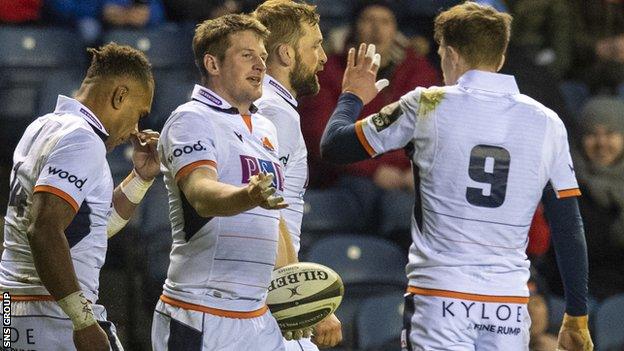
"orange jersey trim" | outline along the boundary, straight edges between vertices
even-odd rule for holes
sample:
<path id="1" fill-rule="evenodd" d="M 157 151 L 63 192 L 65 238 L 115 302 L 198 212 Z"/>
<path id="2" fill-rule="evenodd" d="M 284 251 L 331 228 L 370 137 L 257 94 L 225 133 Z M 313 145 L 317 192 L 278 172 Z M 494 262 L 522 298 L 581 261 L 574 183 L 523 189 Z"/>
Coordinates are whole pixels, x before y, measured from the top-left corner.
<path id="1" fill-rule="evenodd" d="M 580 190 L 578 188 L 575 188 L 571 189 L 567 189 L 561 190 L 557 192 L 557 196 L 559 199 L 564 198 L 578 196 L 582 195 L 581 194 Z"/>
<path id="2" fill-rule="evenodd" d="M 79 207 L 77 203 L 70 195 L 63 191 L 57 188 L 51 186 L 45 185 L 39 185 L 34 187 L 33 194 L 39 192 L 44 192 L 51 193 L 59 197 L 67 202 L 73 209 L 77 214 Z"/>
<path id="3" fill-rule="evenodd" d="M 407 292 L 418 295 L 442 297 L 460 299 L 481 302 L 507 303 L 522 304 L 527 304 L 529 299 L 528 297 L 512 296 L 496 296 L 475 294 L 458 292 L 445 290 L 431 289 L 420 288 L 408 285 Z"/>
<path id="4" fill-rule="evenodd" d="M 192 171 L 201 166 L 210 166 L 216 169 L 218 164 L 214 161 L 210 160 L 199 160 L 201 161 L 196 161 L 189 164 L 183 167 L 179 170 L 175 176 L 176 183 L 178 181 L 192 172 Z"/>
<path id="5" fill-rule="evenodd" d="M 247 312 L 233 311 L 223 310 L 185 302 L 171 298 L 164 295 L 160 295 L 160 300 L 170 305 L 188 310 L 192 310 L 227 318 L 246 319 L 255 318 L 261 316 L 266 313 L 269 307 L 265 306 L 257 310 Z"/>
<path id="6" fill-rule="evenodd" d="M 365 123 L 365 120 L 360 120 L 355 123 L 355 129 L 357 137 L 361 144 L 369 155 L 369 156 L 373 157 L 376 154 L 375 151 L 366 138 L 363 129 L 363 123 Z"/>
<path id="7" fill-rule="evenodd" d="M 251 115 L 245 114 L 240 115 L 242 116 L 243 120 L 247 126 L 251 134 L 252 130 L 252 124 Z"/>
<path id="8" fill-rule="evenodd" d="M 50 295 L 11 295 L 11 301 L 24 301 L 28 302 L 37 301 L 55 301 L 54 297 Z"/>

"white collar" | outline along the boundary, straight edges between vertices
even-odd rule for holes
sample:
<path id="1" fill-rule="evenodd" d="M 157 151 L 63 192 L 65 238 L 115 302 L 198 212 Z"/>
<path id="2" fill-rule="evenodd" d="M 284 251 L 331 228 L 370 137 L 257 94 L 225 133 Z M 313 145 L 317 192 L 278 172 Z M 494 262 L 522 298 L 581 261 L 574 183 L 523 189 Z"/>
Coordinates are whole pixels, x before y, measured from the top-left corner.
<path id="1" fill-rule="evenodd" d="M 290 92 L 281 84 L 274 78 L 269 75 L 270 74 L 265 74 L 263 82 L 263 89 L 270 89 L 284 99 L 295 108 L 298 106 L 298 102 Z"/>
<path id="2" fill-rule="evenodd" d="M 64 114 L 66 113 L 80 116 L 86 121 L 94 128 L 106 136 L 110 136 L 101 122 L 90 109 L 81 103 L 77 100 L 63 95 L 58 95 L 56 107 L 54 113 L 60 114 Z"/>
<path id="3" fill-rule="evenodd" d="M 518 94 L 520 93 L 514 76 L 504 74 L 475 70 L 469 70 L 460 77 L 458 81 L 458 85 L 465 88 L 504 94 Z"/>
<path id="4" fill-rule="evenodd" d="M 232 114 L 240 114 L 237 108 L 232 106 L 224 99 L 218 95 L 213 91 L 207 88 L 197 84 L 195 84 L 191 97 L 193 101 L 194 100 L 202 103 L 216 110 L 227 113 Z M 249 112 L 253 114 L 258 111 L 254 104 L 250 104 Z"/>

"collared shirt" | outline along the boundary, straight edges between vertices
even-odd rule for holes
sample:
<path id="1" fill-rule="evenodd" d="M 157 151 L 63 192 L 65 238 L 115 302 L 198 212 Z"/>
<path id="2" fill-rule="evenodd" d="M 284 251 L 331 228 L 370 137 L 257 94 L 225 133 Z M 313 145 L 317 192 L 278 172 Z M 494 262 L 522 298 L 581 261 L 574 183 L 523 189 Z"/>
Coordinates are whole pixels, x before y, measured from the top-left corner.
<path id="1" fill-rule="evenodd" d="M 111 210 L 113 183 L 106 157 L 106 149 L 104 141 L 109 134 L 96 115 L 77 100 L 59 95 L 55 111 L 39 118 L 29 125 L 14 151 L 14 164 L 11 176 L 11 196 L 5 219 L 4 238 L 5 249 L 0 264 L 0 289 L 5 289 L 17 295 L 48 295 L 47 291 L 41 282 L 35 269 L 27 236 L 33 193 L 46 192 L 54 194 L 68 203 L 77 214 L 65 231 L 75 271 L 81 288 L 88 299 L 95 302 L 98 296 L 99 272 L 104 262 L 107 245 L 106 227 Z"/>
<path id="2" fill-rule="evenodd" d="M 404 95 L 396 105 L 384 108 L 381 113 L 370 116 L 356 124 L 356 131 L 363 146 L 372 156 L 412 144 L 414 151 L 411 158 L 420 179 L 422 222 L 420 227 L 412 220 L 412 233 L 414 244 L 411 248 L 407 268 L 410 284 L 415 287 L 494 296 L 528 296 L 527 285 L 529 263 L 525 255 L 528 229 L 546 184 L 550 182 L 560 198 L 580 195 L 572 164 L 565 127 L 555 113 L 529 97 L 520 94 L 513 76 L 473 70 L 465 73 L 454 86 L 419 88 Z"/>
<path id="3" fill-rule="evenodd" d="M 284 197 L 289 207 L 281 211 L 290 234 L 296 253 L 300 248 L 300 238 L 304 204 L 303 197 L 307 186 L 308 176 L 307 151 L 301 130 L 299 114 L 296 109 L 297 101 L 282 84 L 266 73 L 263 83 L 263 95 L 256 103 L 261 114 L 273 122 L 276 126 L 279 145 L 279 158 L 284 168 L 285 179 L 284 188 Z"/>
<path id="4" fill-rule="evenodd" d="M 189 203 L 178 185 L 178 181 L 199 167 L 213 167 L 217 172 L 219 182 L 241 187 L 246 186 L 252 176 L 262 171 L 274 174 L 274 185 L 280 194 L 283 190 L 283 173 L 278 157 L 278 146 L 277 133 L 273 124 L 257 113 L 252 104 L 250 116 L 243 116 L 224 99 L 209 89 L 196 85 L 190 102 L 180 105 L 171 115 L 163 128 L 158 147 L 165 183 L 168 189 L 173 240 L 170 265 L 164 288 L 164 294 L 175 299 L 214 308 L 233 311 L 252 311 L 263 307 L 277 252 L 279 212 L 257 207 L 234 216 L 207 218 L 201 217 Z"/>

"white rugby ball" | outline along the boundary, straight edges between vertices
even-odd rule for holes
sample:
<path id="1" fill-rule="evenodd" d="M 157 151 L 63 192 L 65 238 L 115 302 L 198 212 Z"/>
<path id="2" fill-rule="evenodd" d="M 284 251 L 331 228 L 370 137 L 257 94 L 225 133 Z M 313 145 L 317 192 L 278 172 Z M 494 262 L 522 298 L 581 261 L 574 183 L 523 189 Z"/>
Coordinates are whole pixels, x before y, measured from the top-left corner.
<path id="1" fill-rule="evenodd" d="M 275 318 L 282 331 L 291 331 L 314 326 L 335 311 L 340 304 L 344 293 L 344 285 L 339 275 L 330 268 L 316 263 L 306 262 L 299 262 L 282 267 L 273 271 L 271 282 L 268 291 L 267 304 L 272 314 Z"/>

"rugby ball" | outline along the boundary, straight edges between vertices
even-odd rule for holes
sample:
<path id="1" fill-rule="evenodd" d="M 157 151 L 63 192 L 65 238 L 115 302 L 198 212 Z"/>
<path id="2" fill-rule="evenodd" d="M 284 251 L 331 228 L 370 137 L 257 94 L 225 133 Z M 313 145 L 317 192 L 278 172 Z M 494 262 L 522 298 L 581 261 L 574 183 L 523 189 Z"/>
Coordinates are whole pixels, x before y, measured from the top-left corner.
<path id="1" fill-rule="evenodd" d="M 312 327 L 334 312 L 340 304 L 344 293 L 344 285 L 339 275 L 331 269 L 319 264 L 308 262 L 299 262 L 282 267 L 273 271 L 270 285 L 268 291 L 267 304 L 282 331 L 292 331 Z"/>

